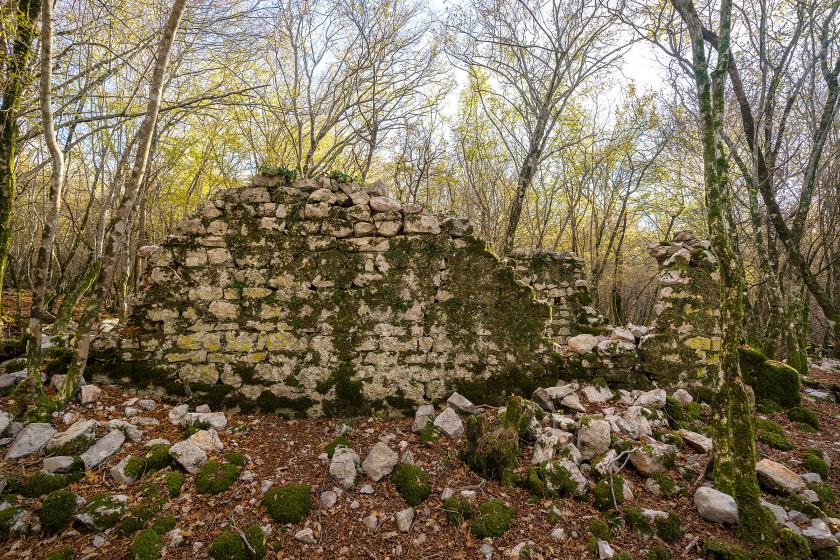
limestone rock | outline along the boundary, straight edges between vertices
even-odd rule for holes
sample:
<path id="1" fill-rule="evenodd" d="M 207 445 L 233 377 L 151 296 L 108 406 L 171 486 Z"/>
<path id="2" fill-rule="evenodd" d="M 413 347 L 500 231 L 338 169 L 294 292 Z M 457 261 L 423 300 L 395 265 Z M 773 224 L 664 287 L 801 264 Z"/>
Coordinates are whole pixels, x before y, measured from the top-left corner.
<path id="1" fill-rule="evenodd" d="M 337 503 L 338 499 L 338 494 L 331 490 L 321 492 L 320 497 L 320 501 L 323 507 L 328 508 L 332 508 Z"/>
<path id="2" fill-rule="evenodd" d="M 607 387 L 603 387 L 585 386 L 582 391 L 589 403 L 602 403 L 607 402 L 614 397 L 614 393 Z"/>
<path id="3" fill-rule="evenodd" d="M 401 210 L 401 206 L 399 202 L 386 196 L 372 196 L 369 202 L 371 209 L 377 212 L 398 212 Z"/>
<path id="4" fill-rule="evenodd" d="M 598 540 L 597 544 L 599 560 L 607 560 L 611 559 L 615 557 L 615 552 L 611 545 L 607 542 L 602 540 Z"/>
<path id="5" fill-rule="evenodd" d="M 75 463 L 73 456 L 56 456 L 45 458 L 42 465 L 42 470 L 49 473 L 54 473 L 61 474 L 70 472 L 73 468 Z"/>
<path id="6" fill-rule="evenodd" d="M 452 439 L 458 439 L 462 437 L 464 433 L 464 425 L 457 413 L 452 408 L 446 407 L 435 419 L 433 425 L 436 428 L 448 437 Z"/>
<path id="7" fill-rule="evenodd" d="M 97 497 L 87 504 L 78 510 L 75 516 L 76 520 L 95 532 L 103 531 L 110 528 L 116 524 L 122 516 L 126 508 L 128 496 L 120 494 L 106 494 Z"/>
<path id="8" fill-rule="evenodd" d="M 33 454 L 39 453 L 45 446 L 48 441 L 52 438 L 56 431 L 50 424 L 44 423 L 31 423 L 22 429 L 18 434 L 5 455 L 5 461 L 12 462 Z"/>
<path id="9" fill-rule="evenodd" d="M 792 494 L 801 492 L 805 488 L 805 484 L 796 473 L 780 463 L 764 458 L 756 464 L 756 472 L 758 479 L 762 486 L 771 491 L 783 494 Z"/>
<path id="10" fill-rule="evenodd" d="M 8 429 L 12 422 L 12 416 L 8 413 L 4 411 L 0 411 L 0 436 Z"/>
<path id="11" fill-rule="evenodd" d="M 802 530 L 802 534 L 808 541 L 813 550 L 821 550 L 837 546 L 840 542 L 831 532 L 825 522 L 821 519 L 812 519 L 808 527 Z"/>
<path id="12" fill-rule="evenodd" d="M 545 428 L 536 439 L 532 460 L 532 464 L 538 464 L 542 462 L 553 458 L 557 449 L 572 443 L 575 436 L 571 433 L 554 428 Z"/>
<path id="13" fill-rule="evenodd" d="M 449 406 L 459 413 L 466 414 L 474 414 L 478 412 L 478 408 L 474 404 L 459 393 L 455 392 L 446 401 Z"/>
<path id="14" fill-rule="evenodd" d="M 399 511 L 395 515 L 395 520 L 399 531 L 406 534 L 410 529 L 414 519 L 415 511 L 413 507 L 409 507 Z"/>
<path id="15" fill-rule="evenodd" d="M 375 482 L 390 474 L 394 467 L 398 462 L 398 454 L 393 451 L 383 442 L 377 442 L 370 451 L 362 464 L 363 471 Z"/>
<path id="16" fill-rule="evenodd" d="M 112 430 L 99 440 L 80 456 L 87 469 L 91 469 L 95 468 L 113 456 L 122 446 L 126 438 L 122 431 L 116 430 Z"/>
<path id="17" fill-rule="evenodd" d="M 577 394 L 576 393 L 572 393 L 567 395 L 560 400 L 560 404 L 565 407 L 569 409 L 573 410 L 577 412 L 585 412 L 585 408 L 583 407 Z"/>
<path id="18" fill-rule="evenodd" d="M 80 400 L 82 405 L 94 404 L 99 401 L 102 395 L 102 390 L 95 385 L 89 384 L 80 387 Z"/>
<path id="19" fill-rule="evenodd" d="M 653 409 L 662 409 L 665 407 L 667 394 L 662 388 L 641 393 L 636 399 L 634 403 L 635 405 Z"/>
<path id="20" fill-rule="evenodd" d="M 576 485 L 574 493 L 578 496 L 585 495 L 589 487 L 588 481 L 581 471 L 577 464 L 570 460 L 566 459 L 559 459 L 547 463 L 545 468 L 550 472 L 554 472 L 560 469 L 564 469 L 568 472 L 571 479 Z M 552 485 L 549 478 L 546 485 L 552 490 L 556 490 Z"/>
<path id="21" fill-rule="evenodd" d="M 188 404 L 183 404 L 173 407 L 168 413 L 168 418 L 173 425 L 182 426 L 183 420 L 189 410 Z"/>
<path id="22" fill-rule="evenodd" d="M 672 396 L 677 401 L 682 404 L 688 404 L 693 402 L 693 398 L 691 394 L 687 390 L 680 388 L 675 391 Z"/>
<path id="23" fill-rule="evenodd" d="M 577 447 L 581 455 L 584 460 L 589 460 L 604 453 L 609 449 L 611 441 L 611 428 L 609 423 L 605 420 L 593 419 L 590 418 L 586 421 L 582 421 L 578 432 Z"/>
<path id="24" fill-rule="evenodd" d="M 295 539 L 306 544 L 312 545 L 317 543 L 314 534 L 312 527 L 306 527 L 296 532 L 294 536 Z"/>
<path id="25" fill-rule="evenodd" d="M 139 477 L 141 473 L 131 474 L 127 474 L 125 471 L 126 466 L 133 457 L 129 455 L 124 458 L 116 465 L 109 470 L 112 477 L 117 483 L 127 485 L 133 484 Z"/>
<path id="26" fill-rule="evenodd" d="M 649 439 L 642 446 L 635 449 L 630 455 L 630 461 L 637 470 L 642 474 L 649 477 L 657 473 L 663 472 L 672 467 L 677 453 L 676 449 L 673 445 L 661 443 Z"/>
<path id="27" fill-rule="evenodd" d="M 634 439 L 638 439 L 643 436 L 651 436 L 653 431 L 649 421 L 645 416 L 643 411 L 646 410 L 639 406 L 629 406 L 622 416 L 617 418 L 617 425 L 621 432 L 629 436 Z"/>
<path id="28" fill-rule="evenodd" d="M 199 430 L 189 437 L 187 441 L 192 443 L 207 453 L 211 453 L 215 451 L 220 451 L 224 449 L 224 445 L 218 435 L 217 431 L 211 428 L 206 430 Z"/>
<path id="29" fill-rule="evenodd" d="M 570 338 L 567 342 L 567 344 L 572 351 L 578 354 L 586 354 L 592 352 L 593 348 L 600 342 L 600 339 L 590 334 L 581 334 Z"/>
<path id="30" fill-rule="evenodd" d="M 702 486 L 695 491 L 694 499 L 694 503 L 701 517 L 706 520 L 716 523 L 736 524 L 738 520 L 738 510 L 737 505 L 733 497 L 710 487 Z"/>
<path id="31" fill-rule="evenodd" d="M 335 451 L 332 458 L 329 469 L 330 474 L 342 488 L 347 489 L 352 488 L 355 483 L 358 466 L 360 461 L 358 455 L 351 449 L 343 447 L 339 447 Z"/>
<path id="32" fill-rule="evenodd" d="M 130 442 L 136 443 L 142 441 L 143 435 L 143 431 L 131 423 L 120 419 L 113 419 L 108 421 L 107 427 L 112 430 L 114 429 L 122 431 Z"/>
<path id="33" fill-rule="evenodd" d="M 713 450 L 714 444 L 712 439 L 702 434 L 684 429 L 680 429 L 678 433 L 689 446 L 697 450 L 707 454 Z"/>
<path id="34" fill-rule="evenodd" d="M 172 458 L 176 461 L 188 472 L 193 474 L 197 472 L 200 467 L 207 461 L 207 457 L 204 451 L 199 447 L 193 443 L 188 441 L 180 441 L 171 446 L 169 453 Z"/>
<path id="35" fill-rule="evenodd" d="M 64 455 L 78 455 L 85 451 L 95 439 L 96 433 L 97 422 L 93 420 L 79 420 L 70 426 L 64 432 L 56 434 L 48 441 L 45 447 L 47 453 L 56 453 Z"/>
<path id="36" fill-rule="evenodd" d="M 422 432 L 426 427 L 429 421 L 435 415 L 435 409 L 433 405 L 429 404 L 426 404 L 419 407 L 416 412 L 412 427 L 412 431 L 417 432 Z"/>

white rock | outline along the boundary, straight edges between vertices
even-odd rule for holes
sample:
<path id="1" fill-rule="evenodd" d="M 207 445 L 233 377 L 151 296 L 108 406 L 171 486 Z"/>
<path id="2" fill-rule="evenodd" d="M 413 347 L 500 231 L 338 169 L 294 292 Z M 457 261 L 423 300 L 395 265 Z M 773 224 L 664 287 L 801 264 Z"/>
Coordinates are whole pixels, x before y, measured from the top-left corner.
<path id="1" fill-rule="evenodd" d="M 598 388 L 593 386 L 585 386 L 582 391 L 589 403 L 603 403 L 609 401 L 614 397 L 614 393 L 609 388 L 605 387 Z"/>
<path id="2" fill-rule="evenodd" d="M 666 402 L 667 394 L 662 388 L 641 393 L 636 399 L 634 403 L 635 405 L 653 409 L 664 409 Z"/>
<path id="3" fill-rule="evenodd" d="M 5 456 L 5 461 L 12 462 L 30 455 L 38 453 L 42 450 L 48 441 L 52 438 L 56 431 L 50 424 L 44 423 L 30 423 L 18 433 Z"/>
<path id="4" fill-rule="evenodd" d="M 447 404 L 457 412 L 464 414 L 474 414 L 478 412 L 478 408 L 474 404 L 459 393 L 455 392 L 447 400 Z"/>
<path id="5" fill-rule="evenodd" d="M 630 461 L 637 470 L 642 474 L 649 477 L 654 474 L 666 471 L 672 466 L 677 454 L 676 448 L 672 445 L 654 441 L 647 441 L 644 445 L 635 449 L 630 455 Z"/>
<path id="6" fill-rule="evenodd" d="M 617 420 L 617 424 L 620 431 L 634 439 L 638 439 L 642 436 L 648 436 L 652 435 L 653 431 L 649 421 L 644 414 L 645 409 L 639 406 L 630 406 Z"/>
<path id="7" fill-rule="evenodd" d="M 374 493 L 374 489 L 372 485 L 368 484 L 365 484 L 360 488 L 359 493 L 369 495 Z"/>
<path id="8" fill-rule="evenodd" d="M 586 354 L 592 352 L 593 348 L 600 342 L 600 339 L 590 334 L 580 334 L 568 339 L 567 344 L 572 351 L 578 354 Z"/>
<path id="9" fill-rule="evenodd" d="M 610 336 L 611 340 L 619 341 L 623 340 L 631 343 L 635 343 L 636 337 L 631 330 L 623 327 L 617 327 L 612 330 Z"/>
<path id="10" fill-rule="evenodd" d="M 60 452 L 71 455 L 78 455 L 87 449 L 95 439 L 96 435 L 97 422 L 93 420 L 83 420 L 76 421 L 63 432 L 54 435 L 47 443 L 45 447 L 47 453 Z"/>
<path id="11" fill-rule="evenodd" d="M 680 388 L 675 391 L 672 396 L 676 400 L 682 404 L 687 404 L 693 402 L 693 398 L 691 394 L 687 390 Z"/>
<path id="12" fill-rule="evenodd" d="M 99 401 L 102 395 L 102 390 L 95 385 L 89 384 L 80 387 L 80 400 L 82 405 L 94 404 Z"/>
<path id="13" fill-rule="evenodd" d="M 133 424 L 120 419 L 113 419 L 108 421 L 107 425 L 110 430 L 116 429 L 121 431 L 125 434 L 129 441 L 136 443 L 142 441 L 143 435 L 143 431 L 141 430 Z"/>
<path id="14" fill-rule="evenodd" d="M 369 202 L 371 209 L 376 212 L 399 212 L 401 209 L 401 204 L 397 201 L 389 197 L 383 196 L 372 196 Z"/>
<path id="15" fill-rule="evenodd" d="M 122 446 L 126 438 L 124 433 L 118 430 L 112 430 L 99 440 L 80 456 L 87 469 L 92 469 L 100 465 L 114 455 Z"/>
<path id="16" fill-rule="evenodd" d="M 422 432 L 426 427 L 429 421 L 431 420 L 435 413 L 435 409 L 433 405 L 429 404 L 425 404 L 420 406 L 416 411 L 414 421 L 412 425 L 412 431 L 417 432 Z"/>
<path id="17" fill-rule="evenodd" d="M 218 435 L 217 431 L 213 428 L 205 430 L 200 430 L 196 432 L 188 438 L 188 441 L 197 446 L 207 453 L 211 453 L 215 451 L 220 451 L 224 449 L 224 445 Z"/>
<path id="18" fill-rule="evenodd" d="M 782 526 L 789 520 L 788 517 L 787 511 L 782 507 L 767 501 L 762 498 L 760 501 L 761 505 L 771 511 L 776 519 L 777 523 Z"/>
<path id="19" fill-rule="evenodd" d="M 399 531 L 406 534 L 410 529 L 414 519 L 415 511 L 413 507 L 409 507 L 399 511 L 395 515 L 395 520 Z"/>
<path id="20" fill-rule="evenodd" d="M 330 475 L 345 489 L 352 488 L 355 483 L 358 465 L 360 461 L 358 456 L 352 449 L 341 447 L 335 449 L 329 469 Z"/>
<path id="21" fill-rule="evenodd" d="M 559 459 L 547 463 L 545 468 L 550 472 L 554 472 L 560 469 L 565 469 L 568 473 L 570 478 L 576 485 L 574 495 L 581 496 L 586 494 L 589 485 L 588 481 L 579 468 L 573 461 L 566 459 Z M 549 479 L 546 483 L 550 490 L 556 490 Z"/>
<path id="22" fill-rule="evenodd" d="M 485 560 L 491 560 L 494 554 L 494 548 L 487 543 L 483 543 L 479 548 L 479 552 L 484 556 Z"/>
<path id="23" fill-rule="evenodd" d="M 211 409 L 208 404 L 201 404 L 195 408 L 195 412 L 200 413 L 212 413 Z"/>
<path id="24" fill-rule="evenodd" d="M 436 428 L 448 437 L 452 439 L 458 439 L 464 435 L 464 425 L 457 413 L 452 408 L 446 407 L 435 419 L 433 425 Z"/>
<path id="25" fill-rule="evenodd" d="M 336 504 L 338 499 L 338 495 L 334 491 L 328 490 L 320 493 L 320 501 L 323 507 L 328 508 L 332 508 Z"/>
<path id="26" fill-rule="evenodd" d="M 611 441 L 611 428 L 609 423 L 604 420 L 589 418 L 586 422 L 582 422 L 578 432 L 577 447 L 581 454 L 583 460 L 590 460 L 595 457 L 604 453 L 609 449 Z"/>
<path id="27" fill-rule="evenodd" d="M 52 457 L 48 457 L 43 460 L 42 470 L 49 473 L 67 473 L 71 471 L 74 465 L 74 458 L 71 456 L 56 456 Z"/>
<path id="28" fill-rule="evenodd" d="M 299 541 L 310 545 L 314 544 L 317 542 L 314 535 L 313 528 L 307 527 L 300 530 L 295 533 L 294 538 Z"/>
<path id="29" fill-rule="evenodd" d="M 144 444 L 144 447 L 148 448 L 152 447 L 156 445 L 170 445 L 171 442 L 167 439 L 163 438 L 156 438 L 151 440 L 150 440 Z"/>
<path id="30" fill-rule="evenodd" d="M 376 530 L 379 524 L 379 519 L 375 514 L 371 513 L 362 520 L 363 523 L 368 529 L 372 531 Z"/>
<path id="31" fill-rule="evenodd" d="M 370 451 L 362 464 L 362 469 L 375 483 L 390 474 L 399 459 L 398 454 L 390 449 L 387 444 L 378 441 Z"/>
<path id="32" fill-rule="evenodd" d="M 802 530 L 802 534 L 808 541 L 813 550 L 820 550 L 837 546 L 840 544 L 835 536 L 831 532 L 825 522 L 821 519 L 812 519 L 808 527 Z"/>
<path id="33" fill-rule="evenodd" d="M 553 458 L 557 449 L 573 442 L 574 434 L 554 428 L 545 428 L 536 439 L 532 460 L 532 464 L 538 464 L 542 462 Z"/>
<path id="34" fill-rule="evenodd" d="M 714 447 L 713 440 L 705 435 L 684 429 L 680 429 L 678 433 L 689 446 L 703 453 L 711 453 Z"/>
<path id="35" fill-rule="evenodd" d="M 125 473 L 125 467 L 132 458 L 130 455 L 125 457 L 116 465 L 109 470 L 112 477 L 119 484 L 129 485 L 134 483 L 139 477 L 141 473 L 130 476 Z"/>
<path id="36" fill-rule="evenodd" d="M 550 533 L 550 536 L 556 540 L 564 541 L 568 538 L 564 529 L 559 527 L 555 527 Z"/>
<path id="37" fill-rule="evenodd" d="M 738 510 L 737 505 L 733 497 L 710 487 L 702 486 L 696 490 L 694 497 L 694 503 L 701 517 L 706 520 L 716 523 L 736 524 L 738 520 Z"/>
<path id="38" fill-rule="evenodd" d="M 585 409 L 582 405 L 579 397 L 576 393 L 572 393 L 567 395 L 560 400 L 560 404 L 565 407 L 569 409 L 573 410 L 577 412 L 585 412 Z"/>
<path id="39" fill-rule="evenodd" d="M 599 560 L 608 560 L 614 558 L 615 552 L 611 545 L 607 542 L 599 539 L 597 544 L 598 550 Z"/>
<path id="40" fill-rule="evenodd" d="M 785 466 L 777 462 L 764 458 L 756 464 L 756 471 L 758 479 L 762 486 L 772 491 L 787 494 L 798 493 L 805 489 L 805 485 L 797 474 Z"/>
<path id="41" fill-rule="evenodd" d="M 185 416 L 188 412 L 189 408 L 187 404 L 182 404 L 172 408 L 168 413 L 168 418 L 173 425 L 181 426 L 183 422 Z"/>
<path id="42" fill-rule="evenodd" d="M 193 443 L 185 440 L 176 443 L 172 445 L 169 451 L 169 455 L 183 467 L 188 472 L 193 474 L 197 472 L 203 464 L 207 462 L 207 457 L 204 451 L 199 447 Z"/>

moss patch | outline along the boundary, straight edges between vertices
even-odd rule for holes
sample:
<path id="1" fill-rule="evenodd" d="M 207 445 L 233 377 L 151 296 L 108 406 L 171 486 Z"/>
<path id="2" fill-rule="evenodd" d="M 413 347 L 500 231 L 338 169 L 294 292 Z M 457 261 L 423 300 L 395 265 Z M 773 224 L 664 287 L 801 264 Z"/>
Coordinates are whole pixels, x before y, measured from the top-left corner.
<path id="1" fill-rule="evenodd" d="M 395 466 L 390 476 L 391 482 L 406 502 L 411 506 L 416 506 L 423 502 L 429 495 L 431 490 L 429 483 L 427 474 L 419 467 L 409 464 L 402 463 Z"/>
<path id="2" fill-rule="evenodd" d="M 757 400 L 766 400 L 778 403 L 785 408 L 795 407 L 800 404 L 801 397 L 800 393 L 801 387 L 799 374 L 797 370 L 786 364 L 773 360 L 766 360 L 757 369 L 752 383 Z"/>
<path id="3" fill-rule="evenodd" d="M 811 427 L 815 430 L 819 430 L 820 425 L 818 417 L 813 411 L 803 407 L 795 407 L 788 410 L 787 416 L 792 421 L 807 425 Z"/>
<path id="4" fill-rule="evenodd" d="M 32 498 L 38 497 L 49 493 L 67 486 L 68 482 L 65 476 L 58 474 L 54 474 L 38 471 L 31 476 L 22 488 L 20 493 L 24 496 Z"/>
<path id="5" fill-rule="evenodd" d="M 198 470 L 195 480 L 196 490 L 202 494 L 218 494 L 227 490 L 235 483 L 239 476 L 241 469 L 239 466 L 215 461 L 208 461 Z"/>
<path id="6" fill-rule="evenodd" d="M 492 431 L 488 431 L 488 422 L 482 415 L 475 415 L 467 418 L 465 425 L 465 437 L 461 452 L 464 462 L 473 470 L 486 478 L 500 481 L 504 484 L 510 484 L 513 480 L 513 472 L 519 462 L 519 436 L 516 430 L 509 428 L 498 428 Z"/>
<path id="7" fill-rule="evenodd" d="M 473 536 L 479 539 L 500 537 L 510 529 L 511 522 L 515 516 L 517 510 L 498 499 L 493 498 L 481 504 L 478 508 L 470 524 L 470 529 Z"/>
<path id="8" fill-rule="evenodd" d="M 458 526 L 466 520 L 470 519 L 472 515 L 472 508 L 470 500 L 463 496 L 452 496 L 442 502 L 442 508 L 450 525 L 454 527 Z"/>
<path id="9" fill-rule="evenodd" d="M 622 476 L 618 474 L 614 474 L 611 481 L 607 478 L 601 480 L 596 484 L 593 495 L 593 503 L 598 510 L 605 511 L 614 508 L 616 504 L 621 505 L 624 500 L 623 490 L 624 480 Z"/>
<path id="10" fill-rule="evenodd" d="M 308 484 L 295 483 L 297 484 L 289 484 L 269 490 L 262 500 L 262 504 L 274 520 L 280 523 L 298 523 L 307 517 L 311 504 L 310 488 Z"/>
<path id="11" fill-rule="evenodd" d="M 261 528 L 257 525 L 251 525 L 243 531 L 247 541 L 247 545 L 240 534 L 231 530 L 225 531 L 213 539 L 209 551 L 209 556 L 215 560 L 261 560 L 265 555 L 267 550 L 266 543 L 266 538 Z"/>
<path id="12" fill-rule="evenodd" d="M 804 468 L 810 472 L 818 473 L 824 480 L 828 475 L 828 465 L 824 458 L 823 454 L 819 449 L 809 448 L 805 453 L 802 463 L 803 468 Z"/>
<path id="13" fill-rule="evenodd" d="M 152 529 L 146 529 L 138 533 L 131 545 L 128 555 L 128 560 L 158 560 L 161 556 L 161 552 L 164 544 L 160 535 Z"/>
<path id="14" fill-rule="evenodd" d="M 713 537 L 705 540 L 703 547 L 704 556 L 708 560 L 750 560 L 750 555 L 744 549 L 737 545 L 725 542 Z"/>
<path id="15" fill-rule="evenodd" d="M 44 558 L 43 560 L 71 560 L 76 556 L 72 548 L 68 546 L 63 546 L 63 547 L 50 551 Z"/>
<path id="16" fill-rule="evenodd" d="M 77 507 L 76 503 L 77 495 L 71 491 L 65 490 L 55 490 L 48 495 L 44 500 L 40 516 L 42 527 L 46 532 L 51 533 L 67 527 L 72 521 Z"/>
<path id="17" fill-rule="evenodd" d="M 170 446 L 165 444 L 158 444 L 149 448 L 143 458 L 145 462 L 145 468 L 150 471 L 163 469 L 172 464 L 172 460 L 169 454 Z"/>
<path id="18" fill-rule="evenodd" d="M 177 497 L 181 492 L 184 481 L 183 475 L 177 471 L 167 473 L 165 482 L 169 496 L 172 498 Z"/>
<path id="19" fill-rule="evenodd" d="M 672 544 L 677 542 L 683 538 L 683 532 L 681 522 L 679 516 L 670 512 L 665 518 L 657 517 L 654 523 L 657 536 L 667 543 Z"/>

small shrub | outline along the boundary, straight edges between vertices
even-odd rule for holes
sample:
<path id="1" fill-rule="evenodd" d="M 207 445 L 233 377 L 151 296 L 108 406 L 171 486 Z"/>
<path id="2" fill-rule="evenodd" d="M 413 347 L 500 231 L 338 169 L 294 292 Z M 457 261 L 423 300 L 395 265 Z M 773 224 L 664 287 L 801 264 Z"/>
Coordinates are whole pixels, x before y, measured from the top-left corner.
<path id="1" fill-rule="evenodd" d="M 68 546 L 63 546 L 63 547 L 50 551 L 44 558 L 44 560 L 71 560 L 74 558 L 75 554 L 72 548 Z"/>
<path id="2" fill-rule="evenodd" d="M 802 466 L 810 472 L 818 473 L 824 480 L 828 475 L 828 465 L 824 458 L 823 453 L 817 449 L 811 448 L 805 451 L 805 456 L 802 462 Z"/>
<path id="3" fill-rule="evenodd" d="M 705 540 L 703 547 L 706 560 L 749 560 L 750 555 L 739 546 L 734 544 L 730 544 L 712 537 Z"/>
<path id="4" fill-rule="evenodd" d="M 819 420 L 817 416 L 813 411 L 803 407 L 798 406 L 788 410 L 787 416 L 791 421 L 796 422 L 810 426 L 815 430 L 819 430 Z"/>
<path id="5" fill-rule="evenodd" d="M 622 509 L 625 521 L 627 525 L 633 533 L 644 535 L 651 535 L 654 531 L 653 527 L 650 521 L 639 508 L 628 506 Z"/>
<path id="6" fill-rule="evenodd" d="M 244 532 L 246 538 L 250 549 L 243 540 L 239 533 L 230 530 L 222 533 L 213 539 L 209 551 L 209 556 L 215 560 L 260 560 L 265 556 L 267 548 L 265 536 L 261 528 L 257 525 L 251 525 Z M 252 548 L 255 552 L 250 552 Z"/>
<path id="7" fill-rule="evenodd" d="M 310 489 L 309 484 L 288 484 L 268 491 L 262 500 L 262 504 L 274 520 L 280 523 L 298 523 L 307 517 L 311 504 Z"/>
<path id="8" fill-rule="evenodd" d="M 602 511 L 614 508 L 616 504 L 621 505 L 624 500 L 623 488 L 624 480 L 622 476 L 618 474 L 614 474 L 611 481 L 607 478 L 600 480 L 596 485 L 593 494 L 593 502 L 596 508 Z"/>
<path id="9" fill-rule="evenodd" d="M 493 538 L 501 536 L 510 529 L 510 525 L 516 513 L 515 509 L 498 499 L 493 498 L 481 504 L 478 508 L 470 524 L 470 529 L 473 536 L 480 539 L 489 537 Z"/>
<path id="10" fill-rule="evenodd" d="M 589 521 L 589 529 L 592 535 L 597 539 L 607 541 L 612 540 L 612 531 L 608 522 L 599 518 L 594 518 Z"/>
<path id="11" fill-rule="evenodd" d="M 42 496 L 65 487 L 69 483 L 64 475 L 47 473 L 42 471 L 38 471 L 31 476 L 22 488 L 20 493 L 26 497 L 33 498 Z"/>
<path id="12" fill-rule="evenodd" d="M 128 556 L 129 560 L 159 560 L 163 546 L 163 541 L 160 535 L 151 529 L 146 529 L 138 533 L 131 545 Z"/>
<path id="13" fill-rule="evenodd" d="M 646 560 L 671 560 L 672 556 L 670 550 L 666 547 L 662 545 L 657 545 L 649 551 L 645 557 Z"/>
<path id="14" fill-rule="evenodd" d="M 390 476 L 390 480 L 400 494 L 410 506 L 416 506 L 423 502 L 429 495 L 431 490 L 428 480 L 427 474 L 419 467 L 409 464 L 402 463 L 395 466 Z"/>
<path id="15" fill-rule="evenodd" d="M 227 490 L 235 483 L 239 476 L 241 468 L 235 465 L 229 464 L 225 464 L 215 461 L 207 461 L 199 470 L 196 476 L 195 481 L 196 490 L 202 494 L 218 494 Z"/>
<path id="16" fill-rule="evenodd" d="M 48 495 L 44 500 L 41 515 L 41 522 L 43 529 L 47 532 L 55 532 L 68 526 L 72 522 L 76 507 L 76 503 L 77 495 L 71 491 L 65 490 L 55 490 Z"/>
<path id="17" fill-rule="evenodd" d="M 470 500 L 463 496 L 453 496 L 443 501 L 442 506 L 448 521 L 451 526 L 456 527 L 472 516 L 472 509 Z"/>
<path id="18" fill-rule="evenodd" d="M 683 532 L 679 516 L 678 516 L 670 512 L 666 518 L 657 518 L 654 523 L 657 535 L 665 542 L 671 544 L 678 542 L 683 536 Z"/>
<path id="19" fill-rule="evenodd" d="M 180 495 L 184 480 L 183 475 L 177 471 L 173 471 L 166 474 L 165 482 L 169 496 L 174 498 Z"/>

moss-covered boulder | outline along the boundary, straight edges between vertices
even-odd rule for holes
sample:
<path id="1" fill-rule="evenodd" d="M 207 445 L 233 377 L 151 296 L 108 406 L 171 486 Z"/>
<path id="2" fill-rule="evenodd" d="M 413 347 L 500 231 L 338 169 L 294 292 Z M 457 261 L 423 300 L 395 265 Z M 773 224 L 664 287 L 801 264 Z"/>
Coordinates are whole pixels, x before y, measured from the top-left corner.
<path id="1" fill-rule="evenodd" d="M 498 499 L 493 498 L 481 504 L 477 509 L 470 523 L 470 528 L 472 535 L 479 539 L 500 537 L 510 529 L 510 525 L 516 514 L 515 508 L 509 506 L 502 501 Z"/>
<path id="2" fill-rule="evenodd" d="M 262 500 L 262 504 L 274 520 L 280 523 L 300 523 L 309 513 L 311 505 L 311 490 L 309 484 L 293 483 L 269 490 Z"/>
<path id="3" fill-rule="evenodd" d="M 519 476 L 515 481 L 518 485 L 528 489 L 531 494 L 540 497 L 555 497 L 582 496 L 587 492 L 588 482 L 574 462 L 567 459 L 558 459 L 543 462 L 538 465 L 530 467 L 524 474 Z"/>
<path id="4" fill-rule="evenodd" d="M 465 427 L 465 438 L 461 451 L 461 455 L 465 463 L 474 471 L 489 479 L 501 481 L 504 485 L 513 482 L 513 472 L 520 460 L 519 435 L 516 429 L 509 427 L 500 427 L 490 432 L 487 419 L 480 415 L 467 417 Z"/>
<path id="5" fill-rule="evenodd" d="M 120 520 L 125 511 L 128 499 L 127 496 L 121 494 L 103 493 L 95 496 L 86 504 L 79 509 L 75 516 L 76 520 L 92 530 L 100 532 L 115 526 Z"/>
<path id="6" fill-rule="evenodd" d="M 412 506 L 416 506 L 423 502 L 430 494 L 431 489 L 426 472 L 415 465 L 402 463 L 395 466 L 390 476 L 390 481 L 408 504 Z"/>
<path id="7" fill-rule="evenodd" d="M 266 538 L 261 528 L 257 525 L 251 525 L 243 531 L 247 544 L 239 533 L 229 530 L 220 534 L 213 539 L 209 551 L 209 556 L 215 560 L 261 560 L 265 555 L 267 550 L 266 543 Z"/>
<path id="8" fill-rule="evenodd" d="M 808 426 L 815 430 L 820 430 L 820 425 L 819 420 L 815 412 L 805 407 L 794 407 L 788 410 L 787 415 L 790 420 L 797 423 L 801 429 L 804 426 Z"/>
<path id="9" fill-rule="evenodd" d="M 40 516 L 42 527 L 46 532 L 51 533 L 67 527 L 72 521 L 79 503 L 79 497 L 73 492 L 66 490 L 55 490 L 46 496 L 43 502 Z"/>
<path id="10" fill-rule="evenodd" d="M 777 403 L 786 408 L 798 406 L 801 401 L 801 390 L 800 377 L 798 371 L 785 363 L 773 360 L 766 360 L 755 370 L 755 377 L 752 384 L 757 401 L 769 400 Z"/>

